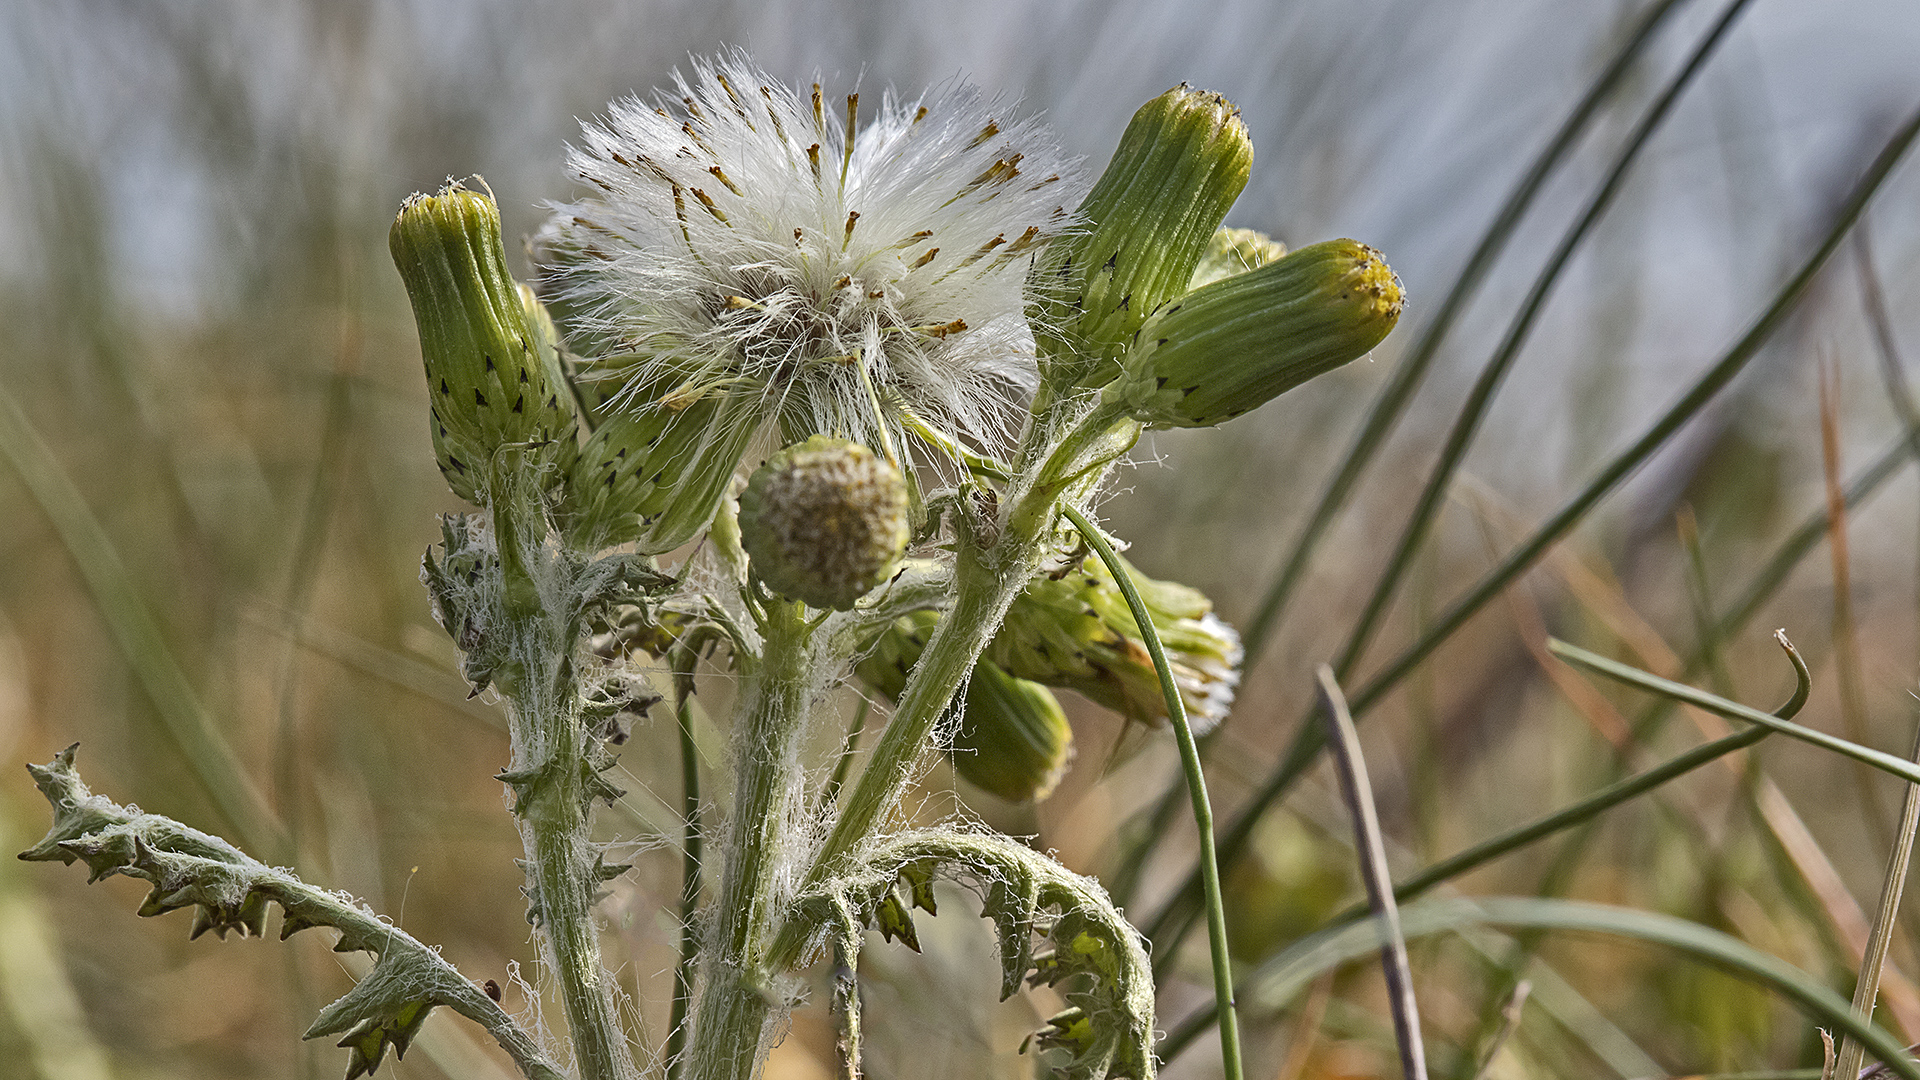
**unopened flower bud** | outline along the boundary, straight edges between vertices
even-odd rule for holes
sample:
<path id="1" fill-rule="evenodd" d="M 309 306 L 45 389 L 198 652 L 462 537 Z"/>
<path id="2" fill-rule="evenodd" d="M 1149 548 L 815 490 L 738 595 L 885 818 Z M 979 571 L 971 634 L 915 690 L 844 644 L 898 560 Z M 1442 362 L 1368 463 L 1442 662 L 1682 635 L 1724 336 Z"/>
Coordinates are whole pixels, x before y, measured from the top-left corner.
<path id="1" fill-rule="evenodd" d="M 1366 354 L 1392 330 L 1404 304 L 1401 282 L 1374 248 L 1344 239 L 1310 245 L 1256 270 L 1214 281 L 1164 308 L 1141 328 L 1122 377 L 1106 388 L 1105 397 L 1141 421 L 1160 427 L 1210 427 L 1243 414 L 1305 381 Z"/>
<path id="2" fill-rule="evenodd" d="M 754 573 L 775 593 L 818 607 L 846 610 L 891 573 L 910 540 L 908 488 L 899 470 L 857 442 L 816 435 L 773 456 L 752 475 L 739 501 L 741 541 Z"/>
<path id="3" fill-rule="evenodd" d="M 551 326 L 518 288 L 506 269 L 498 209 L 489 197 L 452 183 L 433 196 L 417 194 L 405 201 L 390 230 L 390 250 L 406 286 L 416 317 L 431 398 L 433 444 L 442 470 L 456 494 L 480 505 L 487 502 L 493 454 L 505 444 L 532 445 L 543 460 L 563 461 L 573 448 L 574 408 L 552 348 Z"/>
<path id="4" fill-rule="evenodd" d="M 1136 330 L 1161 305 L 1185 293 L 1210 239 L 1248 180 L 1254 151 L 1238 110 L 1220 95 L 1180 85 L 1141 107 L 1132 119 L 1104 173 L 1077 211 L 1087 231 L 1058 245 L 1034 268 L 1033 283 L 1041 299 L 1034 314 L 1043 365 L 1056 365 L 1073 385 L 1098 386 L 1112 380 Z"/>
<path id="5" fill-rule="evenodd" d="M 949 752 L 957 772 L 968 781 L 1001 798 L 1015 803 L 1043 800 L 1055 789 L 1072 755 L 1072 732 L 1066 716 L 1051 690 L 1041 684 L 1014 677 L 990 662 L 976 663 L 967 688 L 961 723 Z"/>
<path id="6" fill-rule="evenodd" d="M 1196 267 L 1188 289 L 1196 289 L 1216 281 L 1261 267 L 1287 255 L 1287 247 L 1263 233 L 1251 229 L 1221 228 L 1215 232 Z"/>
<path id="7" fill-rule="evenodd" d="M 1014 677 L 990 661 L 976 662 L 964 695 L 959 728 L 947 752 L 956 772 L 973 785 L 1010 802 L 1023 803 L 1045 799 L 1058 784 L 1072 755 L 1072 730 L 1057 700 L 1047 686 Z M 896 620 L 856 670 L 865 683 L 896 700 L 940 618 L 937 612 L 923 611 Z"/>
<path id="8" fill-rule="evenodd" d="M 1077 570 L 1057 579 L 1042 575 L 1012 603 L 1004 624 L 984 654 L 1016 677 L 1072 690 L 1137 722 L 1157 727 L 1166 723 L 1167 711 L 1158 676 L 1123 594 L 1099 558 L 1088 557 Z M 1204 733 L 1225 717 L 1237 689 L 1242 649 L 1237 631 L 1213 614 L 1207 596 L 1181 583 L 1150 579 L 1128 567 L 1164 648 L 1194 733 Z"/>
<path id="9" fill-rule="evenodd" d="M 569 539 L 577 548 L 594 549 L 633 542 L 642 554 L 663 554 L 686 543 L 710 525 L 758 425 L 749 403 L 737 398 L 711 394 L 678 408 L 676 402 L 659 400 L 610 412 L 581 450 L 570 476 L 571 515 L 565 524 Z"/>

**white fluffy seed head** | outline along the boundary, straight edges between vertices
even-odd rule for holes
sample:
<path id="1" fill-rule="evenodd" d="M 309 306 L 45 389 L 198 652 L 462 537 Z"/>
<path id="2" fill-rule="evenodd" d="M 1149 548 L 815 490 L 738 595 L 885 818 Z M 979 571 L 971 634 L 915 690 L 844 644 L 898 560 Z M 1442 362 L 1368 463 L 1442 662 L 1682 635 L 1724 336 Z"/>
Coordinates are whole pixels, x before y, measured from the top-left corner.
<path id="1" fill-rule="evenodd" d="M 646 407 L 652 393 L 677 406 L 711 393 L 755 395 L 784 426 L 786 443 L 819 432 L 884 447 L 921 421 L 990 446 L 1005 436 L 1036 376 L 1032 339 L 1023 309 L 1023 286 L 1035 251 L 1066 228 L 1084 191 L 1073 166 L 1036 121 L 1017 116 L 966 85 L 914 102 L 807 91 L 780 86 L 737 51 L 694 66 L 656 106 L 631 98 L 615 102 L 570 154 L 570 169 L 595 192 L 579 202 L 558 207 L 536 243 L 536 253 L 588 337 L 612 352 L 594 362 L 591 374 L 614 382 L 602 392 L 625 407 Z"/>

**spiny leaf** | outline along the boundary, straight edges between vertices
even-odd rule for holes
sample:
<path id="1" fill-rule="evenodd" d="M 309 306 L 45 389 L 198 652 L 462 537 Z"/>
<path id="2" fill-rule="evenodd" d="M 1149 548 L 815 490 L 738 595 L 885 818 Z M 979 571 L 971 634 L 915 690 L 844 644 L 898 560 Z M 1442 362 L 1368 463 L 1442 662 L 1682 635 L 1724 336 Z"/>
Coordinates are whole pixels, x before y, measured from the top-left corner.
<path id="1" fill-rule="evenodd" d="M 883 936 L 900 936 L 912 946 L 910 912 L 897 889 L 904 882 L 911 893 L 922 893 L 937 873 L 972 886 L 985 902 L 983 914 L 995 921 L 1003 964 L 1003 999 L 1019 987 L 1031 968 L 1037 981 L 1051 982 L 1069 975 L 1088 975 L 1087 985 L 1065 995 L 1086 1022 L 1066 1044 L 1073 1054 L 1059 1072 L 1070 1080 L 1149 1080 L 1154 1074 L 1152 1039 L 1154 993 L 1151 972 L 1137 933 L 1115 909 L 1097 883 L 1008 838 L 941 828 L 898 835 L 878 843 L 841 876 L 830 879 L 798 899 L 796 917 L 816 935 L 833 930 L 836 910 L 873 911 Z M 1037 928 L 1055 945 L 1050 953 L 1034 958 L 1031 939 Z M 1052 1046 L 1068 1029 L 1055 1028 L 1040 1041 Z"/>
<path id="2" fill-rule="evenodd" d="M 307 1037 L 345 1033 L 351 1056 L 347 1074 L 351 1079 L 374 1071 L 389 1046 L 402 1055 L 432 1006 L 446 1005 L 486 1027 L 526 1074 L 539 1080 L 561 1080 L 562 1073 L 523 1029 L 433 950 L 378 917 L 350 897 L 308 885 L 289 872 L 263 865 L 219 838 L 90 793 L 73 766 L 75 747 L 68 747 L 47 764 L 28 767 L 52 807 L 54 820 L 48 835 L 20 856 L 31 861 L 87 862 L 92 880 L 117 873 L 140 878 L 153 885 L 137 913 L 152 916 L 188 907 L 195 908 L 191 936 L 238 930 L 244 936 L 263 936 L 269 905 L 279 903 L 284 911 L 281 938 L 314 926 L 330 926 L 341 932 L 335 951 L 369 951 L 379 956 L 371 975 L 323 1011 Z"/>

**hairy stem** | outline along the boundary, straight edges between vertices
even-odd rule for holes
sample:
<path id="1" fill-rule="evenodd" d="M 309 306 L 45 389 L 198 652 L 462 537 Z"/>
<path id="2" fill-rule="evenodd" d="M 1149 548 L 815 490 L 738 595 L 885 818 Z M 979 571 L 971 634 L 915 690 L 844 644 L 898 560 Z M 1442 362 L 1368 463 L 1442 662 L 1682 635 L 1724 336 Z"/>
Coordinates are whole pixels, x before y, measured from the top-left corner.
<path id="1" fill-rule="evenodd" d="M 560 790 L 538 800 L 521 819 L 521 830 L 539 906 L 540 922 L 551 972 L 560 987 L 581 1080 L 628 1080 L 639 1076 L 616 1014 L 612 978 L 601 963 L 598 939 L 591 910 L 598 891 L 595 850 L 589 841 L 587 816 L 578 809 L 577 784 L 555 784 Z M 580 728 L 575 716 L 547 716 L 547 728 Z M 515 725 L 529 722 L 516 709 Z"/>
<path id="2" fill-rule="evenodd" d="M 1039 549 L 1037 529 L 1032 536 L 1005 536 L 990 554 L 963 543 L 956 565 L 954 604 L 935 632 L 911 674 L 889 722 L 801 886 L 803 890 L 822 883 L 861 842 L 875 836 L 884 815 L 892 808 L 912 775 L 914 764 L 930 744 L 939 717 L 944 713 L 1002 620 L 1008 606 L 1028 581 Z M 789 921 L 774 943 L 771 958 L 776 967 L 796 963 L 806 943 L 804 926 Z"/>
<path id="3" fill-rule="evenodd" d="M 529 485 L 502 482 L 493 503 L 493 526 L 503 584 L 496 614 L 509 644 L 510 662 L 495 677 L 508 702 L 513 759 L 507 775 L 516 792 L 515 813 L 525 849 L 534 910 L 550 972 L 559 986 L 581 1080 L 637 1080 L 639 1074 L 617 1017 L 613 980 L 602 963 L 592 911 L 602 882 L 600 853 L 591 841 L 590 738 L 579 710 L 578 676 L 573 660 L 577 619 L 572 611 L 553 611 L 543 599 L 538 579 L 566 571 L 553 563 L 538 495 Z"/>
<path id="4" fill-rule="evenodd" d="M 783 966 L 767 962 L 772 914 L 786 898 L 781 894 L 783 847 L 798 824 L 803 776 L 800 754 L 806 710 L 817 663 L 815 636 L 800 605 L 774 600 L 769 605 L 762 656 L 749 673 L 733 729 L 734 803 L 727 830 L 725 863 L 700 965 L 704 981 L 698 1003 L 688 1075 L 694 1080 L 751 1080 L 760 1061 L 764 1030 L 775 1016 L 776 991 L 771 985 Z"/>

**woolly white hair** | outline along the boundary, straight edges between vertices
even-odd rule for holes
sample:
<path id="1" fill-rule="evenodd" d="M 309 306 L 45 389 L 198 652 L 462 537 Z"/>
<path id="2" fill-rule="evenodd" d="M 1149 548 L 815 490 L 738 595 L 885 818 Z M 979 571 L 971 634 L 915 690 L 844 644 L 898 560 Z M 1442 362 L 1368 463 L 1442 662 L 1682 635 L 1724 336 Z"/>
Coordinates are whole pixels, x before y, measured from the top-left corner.
<path id="1" fill-rule="evenodd" d="M 570 170 L 597 193 L 555 210 L 536 247 L 587 332 L 614 351 L 593 365 L 592 375 L 619 381 L 606 395 L 631 408 L 659 398 L 679 407 L 710 393 L 756 394 L 794 438 L 818 431 L 888 449 L 900 434 L 925 425 L 990 446 L 1010 433 L 1017 404 L 1037 380 L 1033 341 L 1023 310 L 1023 288 L 1034 251 L 1068 226 L 1085 186 L 1043 127 L 961 85 L 932 97 L 903 102 L 887 92 L 874 120 L 859 128 L 860 94 L 830 101 L 816 82 L 806 95 L 772 81 L 738 50 L 700 61 L 654 106 L 633 98 L 617 101 L 569 155 Z"/>

